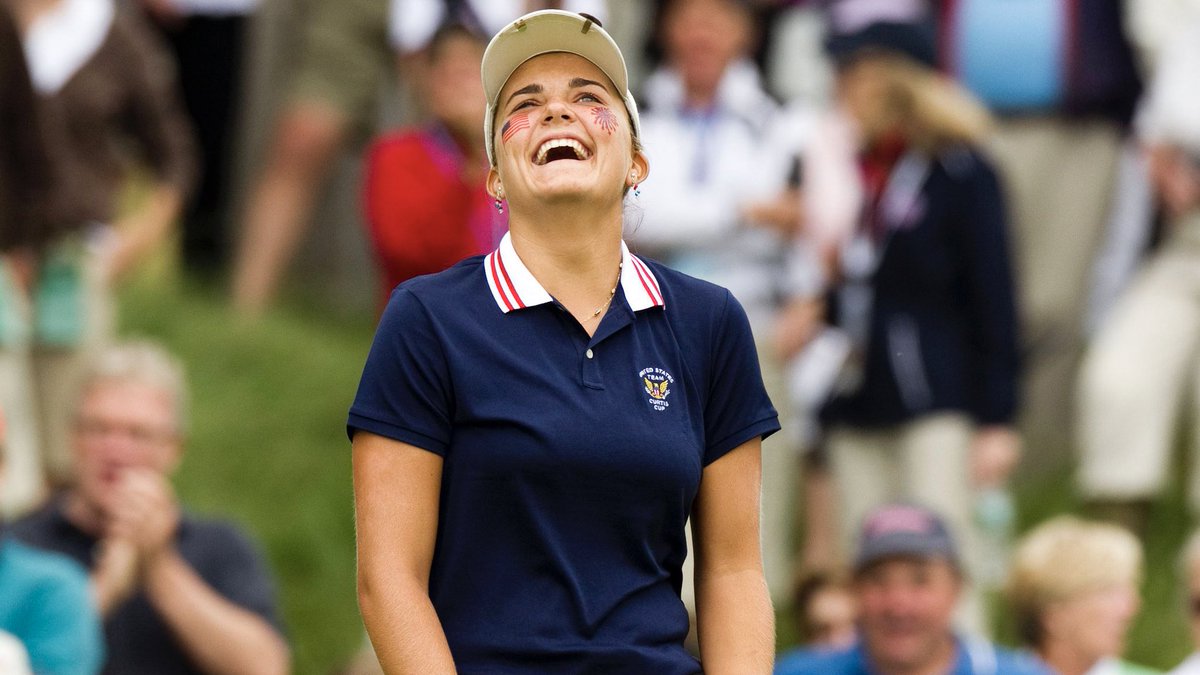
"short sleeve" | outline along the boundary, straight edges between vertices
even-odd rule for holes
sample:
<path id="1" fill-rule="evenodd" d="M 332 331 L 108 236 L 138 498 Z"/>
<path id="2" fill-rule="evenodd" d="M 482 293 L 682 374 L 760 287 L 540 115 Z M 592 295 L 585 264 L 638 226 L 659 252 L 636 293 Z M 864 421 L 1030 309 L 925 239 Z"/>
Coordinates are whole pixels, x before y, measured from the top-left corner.
<path id="1" fill-rule="evenodd" d="M 262 555 L 250 539 L 232 526 L 225 524 L 209 524 L 213 538 L 221 542 L 213 550 L 220 550 L 219 569 L 214 571 L 207 580 L 216 592 L 232 603 L 261 617 L 282 634 L 283 628 L 277 611 L 275 589 L 272 577 Z"/>
<path id="2" fill-rule="evenodd" d="M 717 326 L 711 354 L 711 377 L 705 413 L 706 444 L 704 462 L 706 466 L 740 445 L 756 437 L 765 438 L 780 429 L 777 413 L 768 397 L 762 378 L 756 348 L 745 311 L 734 297 L 726 290 L 726 301 Z"/>
<path id="3" fill-rule="evenodd" d="M 443 456 L 449 445 L 451 433 L 451 390 L 448 364 L 430 314 L 412 292 L 402 286 L 394 291 L 382 317 L 366 362 L 355 399 L 350 410 L 347 428 L 351 440 L 356 431 L 362 430 L 422 448 Z"/>

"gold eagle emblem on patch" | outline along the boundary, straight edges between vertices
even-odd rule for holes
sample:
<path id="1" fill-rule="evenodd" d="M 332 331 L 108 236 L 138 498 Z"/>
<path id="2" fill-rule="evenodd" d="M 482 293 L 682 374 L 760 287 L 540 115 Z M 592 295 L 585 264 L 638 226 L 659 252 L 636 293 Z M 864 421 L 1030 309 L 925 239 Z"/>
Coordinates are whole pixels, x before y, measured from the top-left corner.
<path id="1" fill-rule="evenodd" d="M 658 382 L 654 382 L 647 378 L 643 377 L 646 392 L 653 398 L 659 400 L 665 399 L 669 391 L 669 382 L 665 380 Z"/>
<path id="2" fill-rule="evenodd" d="M 652 409 L 660 412 L 666 410 L 669 406 L 667 398 L 671 392 L 671 387 L 675 382 L 674 377 L 664 369 L 655 367 L 642 369 L 638 374 L 642 381 L 643 389 L 649 396 L 647 401 Z"/>

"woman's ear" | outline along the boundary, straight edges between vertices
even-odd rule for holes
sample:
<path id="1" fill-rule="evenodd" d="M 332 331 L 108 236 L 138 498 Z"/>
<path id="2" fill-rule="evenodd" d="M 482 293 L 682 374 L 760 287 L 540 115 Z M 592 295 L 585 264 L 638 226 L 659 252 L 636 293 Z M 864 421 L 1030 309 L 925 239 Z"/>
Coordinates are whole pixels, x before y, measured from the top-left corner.
<path id="1" fill-rule="evenodd" d="M 487 191 L 493 198 L 503 200 L 504 196 L 503 188 L 497 168 L 493 167 L 489 169 L 486 179 L 486 187 Z"/>
<path id="2" fill-rule="evenodd" d="M 637 185 L 645 181 L 649 174 L 649 164 L 648 160 L 643 153 L 637 152 L 634 156 L 626 181 L 626 185 L 630 187 Z"/>

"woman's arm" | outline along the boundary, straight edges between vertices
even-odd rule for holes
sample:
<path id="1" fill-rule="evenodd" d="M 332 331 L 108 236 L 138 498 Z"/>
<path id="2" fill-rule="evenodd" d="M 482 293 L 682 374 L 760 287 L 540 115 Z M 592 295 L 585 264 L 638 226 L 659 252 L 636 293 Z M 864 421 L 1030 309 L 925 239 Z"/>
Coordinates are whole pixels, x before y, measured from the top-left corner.
<path id="1" fill-rule="evenodd" d="M 760 440 L 755 437 L 705 467 L 692 515 L 695 555 L 695 578 L 698 630 L 702 666 L 707 675 L 723 675 L 727 673 L 768 674 L 772 671 L 774 652 L 774 616 L 765 581 L 761 558 L 759 536 L 759 510 L 761 477 Z"/>
<path id="2" fill-rule="evenodd" d="M 428 582 L 437 530 L 442 458 L 432 452 L 359 430 L 353 440 L 353 476 L 356 512 L 359 605 L 367 631 L 385 673 L 393 675 L 405 673 L 436 674 L 456 672 L 447 641 L 428 594 Z"/>

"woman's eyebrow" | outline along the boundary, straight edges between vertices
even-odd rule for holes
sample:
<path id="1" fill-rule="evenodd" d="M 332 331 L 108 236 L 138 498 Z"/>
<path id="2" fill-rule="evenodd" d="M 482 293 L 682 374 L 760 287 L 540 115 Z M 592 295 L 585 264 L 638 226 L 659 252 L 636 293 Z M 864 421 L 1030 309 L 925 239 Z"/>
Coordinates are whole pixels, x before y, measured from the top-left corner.
<path id="1" fill-rule="evenodd" d="M 580 77 L 576 77 L 569 81 L 569 88 L 577 88 L 589 86 L 596 86 L 606 91 L 607 91 L 607 87 L 599 82 Z"/>
<path id="2" fill-rule="evenodd" d="M 526 94 L 541 94 L 544 88 L 539 84 L 534 83 L 526 86 L 512 93 L 506 103 L 511 103 L 512 100 L 518 96 Z"/>

